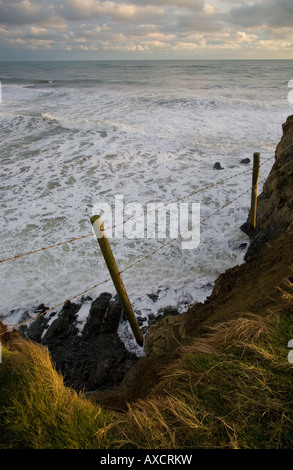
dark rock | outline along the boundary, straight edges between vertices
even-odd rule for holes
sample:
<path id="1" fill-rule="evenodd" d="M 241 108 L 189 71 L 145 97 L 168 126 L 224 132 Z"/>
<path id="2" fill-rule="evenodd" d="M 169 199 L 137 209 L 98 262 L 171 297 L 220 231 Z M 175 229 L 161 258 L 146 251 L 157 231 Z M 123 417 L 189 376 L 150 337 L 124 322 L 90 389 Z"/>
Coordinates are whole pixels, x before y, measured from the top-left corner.
<path id="1" fill-rule="evenodd" d="M 25 337 L 36 341 L 48 347 L 57 370 L 61 372 L 67 385 L 78 391 L 91 391 L 111 389 L 119 385 L 130 368 L 138 361 L 138 357 L 127 350 L 117 334 L 117 330 L 122 313 L 122 307 L 118 298 L 108 293 L 103 293 L 92 303 L 88 318 L 81 334 L 77 327 L 78 311 L 82 304 L 66 303 L 56 319 L 48 326 L 48 319 L 40 316 L 24 330 L 20 334 Z"/>
<path id="2" fill-rule="evenodd" d="M 246 243 L 242 243 L 239 245 L 239 249 L 241 250 L 245 250 L 247 248 L 248 244 L 249 243 L 244 242 Z"/>
<path id="3" fill-rule="evenodd" d="M 74 336 L 78 331 L 74 323 L 77 317 L 77 313 L 80 307 L 76 304 L 74 304 L 69 301 L 64 304 L 63 308 L 57 318 L 50 326 L 44 336 L 42 343 L 48 345 L 51 343 L 54 344 L 63 340 L 72 335 Z M 29 328 L 33 327 L 33 325 Z M 29 331 L 27 334 L 29 335 Z"/>
<path id="4" fill-rule="evenodd" d="M 249 215 L 246 222 L 240 228 L 250 236 L 250 243 L 245 258 L 246 261 L 256 256 L 264 247 L 268 243 L 278 238 L 293 227 L 292 215 L 293 199 L 293 165 L 291 164 L 293 157 L 293 115 L 288 117 L 287 121 L 283 125 L 283 135 L 276 149 L 275 156 L 275 162 L 267 179 L 263 187 L 262 193 L 257 197 L 257 211 L 256 228 L 252 231 L 249 227 Z"/>
<path id="5" fill-rule="evenodd" d="M 118 297 L 117 296 L 109 300 L 110 301 L 107 310 L 105 313 L 104 319 L 102 327 L 102 332 L 110 332 L 117 331 L 119 324 L 123 314 L 123 309 L 120 301 Z"/>
<path id="6" fill-rule="evenodd" d="M 84 302 L 88 302 L 88 301 L 92 302 L 93 301 L 92 297 L 88 296 L 84 297 L 85 296 L 82 296 L 80 301 L 83 305 Z"/>
<path id="7" fill-rule="evenodd" d="M 118 297 L 112 298 L 111 294 L 103 293 L 92 304 L 87 321 L 84 327 L 82 334 L 82 338 L 89 338 L 94 337 L 99 334 L 110 333 L 117 330 L 122 313 L 122 306 L 120 301 Z"/>
<path id="8" fill-rule="evenodd" d="M 22 335 L 33 341 L 40 342 L 44 330 L 46 329 L 48 321 L 43 315 L 40 315 L 32 322 L 29 329 L 26 324 L 20 326 L 19 331 Z M 44 304 L 40 304 L 39 306 L 34 309 L 34 316 L 42 313 L 46 311 L 50 307 L 46 307 Z M 21 321 L 25 321 L 29 319 L 30 315 L 26 311 L 22 316 Z"/>
<path id="9" fill-rule="evenodd" d="M 162 319 L 167 316 L 171 316 L 178 315 L 179 313 L 178 309 L 176 307 L 168 306 L 170 307 L 165 307 L 158 310 L 158 314 L 156 316 L 152 314 L 150 315 L 149 316 L 149 326 L 150 326 L 158 322 Z"/>
<path id="10" fill-rule="evenodd" d="M 242 159 L 240 163 L 242 164 L 246 164 L 246 165 L 250 163 L 252 161 L 248 158 L 244 158 L 246 159 Z"/>
<path id="11" fill-rule="evenodd" d="M 102 293 L 92 304 L 90 310 L 87 320 L 82 333 L 83 338 L 90 338 L 95 336 L 100 333 L 109 304 L 111 298 L 111 294 L 107 293 Z"/>
<path id="12" fill-rule="evenodd" d="M 167 306 L 169 307 L 165 307 L 158 310 L 159 315 L 165 316 L 174 315 L 178 315 L 179 313 L 178 309 L 177 308 L 172 306 Z"/>
<path id="13" fill-rule="evenodd" d="M 147 317 L 143 316 L 142 316 L 139 314 L 138 313 L 136 317 L 139 325 L 140 326 L 141 326 L 147 321 Z"/>
<path id="14" fill-rule="evenodd" d="M 24 324 L 21 328 L 20 326 L 20 331 L 29 339 L 33 341 L 40 342 L 42 334 L 47 325 L 48 321 L 47 318 L 46 320 L 43 316 L 39 316 L 41 317 L 36 318 L 28 329 Z"/>
<path id="15" fill-rule="evenodd" d="M 225 169 L 222 167 L 220 162 L 216 162 L 214 165 L 214 169 L 221 170 Z"/>
<path id="16" fill-rule="evenodd" d="M 152 313 L 151 312 L 148 316 L 149 325 L 150 325 L 155 322 L 156 316 Z"/>
<path id="17" fill-rule="evenodd" d="M 158 300 L 159 296 L 159 294 L 151 293 L 153 294 L 147 294 L 150 299 L 154 302 L 156 302 Z"/>

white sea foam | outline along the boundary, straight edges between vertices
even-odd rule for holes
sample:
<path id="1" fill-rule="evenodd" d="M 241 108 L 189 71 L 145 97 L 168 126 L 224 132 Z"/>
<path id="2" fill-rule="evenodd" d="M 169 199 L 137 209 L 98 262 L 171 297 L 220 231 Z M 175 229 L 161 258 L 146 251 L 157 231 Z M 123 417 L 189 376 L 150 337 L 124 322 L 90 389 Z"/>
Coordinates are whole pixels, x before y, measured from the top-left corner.
<path id="1" fill-rule="evenodd" d="M 38 68 L 38 81 L 30 82 L 30 70 L 21 64 L 11 66 L 10 81 L 1 79 L 3 101 L 0 107 L 1 143 L 1 198 L 2 224 L 1 259 L 91 233 L 90 219 L 94 204 L 104 202 L 113 206 L 116 194 L 124 194 L 125 203 L 138 202 L 144 207 L 151 202 L 170 202 L 210 184 L 246 170 L 239 162 L 259 150 L 263 161 L 273 155 L 282 132 L 281 125 L 291 112 L 287 97 L 290 68 L 287 62 L 276 65 L 272 62 L 259 63 L 264 77 L 261 82 L 254 63 L 222 63 L 208 62 L 204 68 L 191 67 L 192 63 L 177 63 L 105 64 L 70 64 L 44 64 Z M 182 250 L 180 241 L 176 241 L 122 275 L 134 308 L 147 323 L 148 316 L 169 305 L 177 306 L 181 312 L 195 301 L 203 301 L 210 292 L 214 281 L 221 272 L 242 262 L 244 253 L 238 246 L 248 238 L 238 229 L 247 218 L 251 196 L 247 194 L 201 225 L 201 244 L 197 250 Z M 1 264 L 2 290 L 0 302 L 2 312 L 11 323 L 17 322 L 17 313 L 9 318 L 11 309 L 28 308 L 43 303 L 51 307 L 108 278 L 108 273 L 94 237 L 88 238 Z M 201 203 L 201 219 L 206 217 L 248 188 L 251 183 L 251 173 L 246 173 L 184 201 Z M 158 239 L 112 239 L 111 244 L 121 270 L 166 242 Z M 102 291 L 114 292 L 113 284 L 109 282 L 87 293 L 94 298 Z M 121 334 L 129 348 L 134 347 L 125 325 L 121 325 Z M 273 159 L 261 167 L 261 179 L 266 177 L 272 165 Z M 219 172 L 212 167 L 218 160 L 225 169 Z M 158 295 L 155 303 L 148 294 Z M 82 323 L 86 310 L 81 310 Z"/>

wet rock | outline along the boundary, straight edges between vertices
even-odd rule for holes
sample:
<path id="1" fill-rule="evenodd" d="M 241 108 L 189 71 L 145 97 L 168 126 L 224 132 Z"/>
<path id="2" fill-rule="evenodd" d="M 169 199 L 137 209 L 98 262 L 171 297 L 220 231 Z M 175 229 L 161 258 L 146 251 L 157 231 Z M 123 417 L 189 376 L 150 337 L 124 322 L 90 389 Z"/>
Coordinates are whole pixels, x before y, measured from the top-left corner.
<path id="1" fill-rule="evenodd" d="M 39 317 L 34 321 L 29 329 L 24 325 L 19 328 L 21 329 L 19 329 L 23 336 L 25 336 L 29 339 L 33 341 L 40 342 L 42 334 L 48 322 L 49 321 L 42 316 L 40 317 Z"/>
<path id="2" fill-rule="evenodd" d="M 247 248 L 248 244 L 249 243 L 243 242 L 245 243 L 241 243 L 239 246 L 240 251 L 241 250 L 245 250 Z"/>
<path id="3" fill-rule="evenodd" d="M 40 342 L 43 331 L 47 328 L 48 319 L 41 315 L 35 319 L 31 324 L 29 329 L 25 324 L 19 327 L 19 331 L 22 335 L 33 341 Z M 40 304 L 34 311 L 34 315 L 42 314 L 44 312 L 48 309 L 44 304 Z M 30 315 L 26 312 L 22 317 L 21 321 L 25 321 L 29 319 Z"/>
<path id="4" fill-rule="evenodd" d="M 222 170 L 225 168 L 222 167 L 220 162 L 216 162 L 214 165 L 214 169 L 218 170 Z"/>
<path id="5" fill-rule="evenodd" d="M 168 307 L 160 308 L 158 311 L 157 315 L 149 315 L 149 326 L 153 325 L 153 324 L 158 322 L 163 318 L 167 316 L 172 316 L 179 315 L 179 312 L 177 308 L 175 307 L 170 306 Z"/>
<path id="6" fill-rule="evenodd" d="M 150 299 L 154 302 L 156 302 L 158 300 L 159 296 L 159 294 L 157 293 L 153 293 L 151 294 L 147 294 Z"/>
<path id="7" fill-rule="evenodd" d="M 50 326 L 45 334 L 43 338 L 42 343 L 48 345 L 52 344 L 53 345 L 65 340 L 69 337 L 75 336 L 77 334 L 78 330 L 74 323 L 77 317 L 77 313 L 80 307 L 76 304 L 72 303 L 69 301 L 64 304 L 63 308 L 57 318 Z M 33 325 L 29 328 L 33 328 L 34 323 Z M 29 329 L 27 334 L 29 335 Z"/>
<path id="8" fill-rule="evenodd" d="M 108 293 L 104 293 L 93 301 L 87 320 L 81 333 L 78 327 L 78 312 L 82 304 L 67 302 L 55 320 L 48 327 L 48 319 L 37 318 L 21 335 L 32 339 L 48 347 L 54 363 L 63 376 L 66 384 L 78 391 L 87 391 L 111 389 L 119 385 L 127 372 L 138 360 L 137 356 L 127 350 L 118 335 L 117 330 L 122 313 L 122 307 L 118 298 Z"/>
<path id="9" fill-rule="evenodd" d="M 242 159 L 240 163 L 242 164 L 246 164 L 246 165 L 250 163 L 252 161 L 248 158 L 244 158 L 246 159 Z"/>
<path id="10" fill-rule="evenodd" d="M 94 337 L 98 334 L 101 333 L 109 305 L 110 300 L 112 295 L 107 293 L 102 293 L 92 304 L 90 310 L 87 320 L 82 333 L 83 338 L 90 338 Z"/>
<path id="11" fill-rule="evenodd" d="M 257 199 L 257 217 L 255 230 L 251 231 L 249 227 L 249 215 L 247 220 L 240 228 L 250 236 L 250 245 L 245 256 L 246 261 L 257 255 L 264 247 L 269 242 L 273 241 L 293 227 L 292 217 L 293 197 L 293 166 L 291 162 L 293 158 L 293 115 L 288 117 L 287 121 L 282 125 L 283 135 L 276 149 L 275 156 L 275 162 L 260 194 Z"/>

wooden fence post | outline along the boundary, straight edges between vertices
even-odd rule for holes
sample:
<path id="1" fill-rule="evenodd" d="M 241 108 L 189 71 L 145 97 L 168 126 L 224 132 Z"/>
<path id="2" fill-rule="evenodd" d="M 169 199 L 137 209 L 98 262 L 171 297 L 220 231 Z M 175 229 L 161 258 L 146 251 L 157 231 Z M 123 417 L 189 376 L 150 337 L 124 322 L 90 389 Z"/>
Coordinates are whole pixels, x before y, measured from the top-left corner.
<path id="1" fill-rule="evenodd" d="M 250 216 L 249 227 L 251 231 L 254 231 L 256 227 L 256 222 L 257 200 L 257 193 L 259 176 L 260 160 L 260 153 L 254 153 L 253 158 L 253 167 L 252 182 L 251 203 Z"/>
<path id="2" fill-rule="evenodd" d="M 118 268 L 107 237 L 104 228 L 103 223 L 99 215 L 95 215 L 90 219 L 96 236 L 104 258 L 118 295 L 125 313 L 129 322 L 137 342 L 141 346 L 143 346 L 143 337 L 141 332 L 130 302 Z"/>

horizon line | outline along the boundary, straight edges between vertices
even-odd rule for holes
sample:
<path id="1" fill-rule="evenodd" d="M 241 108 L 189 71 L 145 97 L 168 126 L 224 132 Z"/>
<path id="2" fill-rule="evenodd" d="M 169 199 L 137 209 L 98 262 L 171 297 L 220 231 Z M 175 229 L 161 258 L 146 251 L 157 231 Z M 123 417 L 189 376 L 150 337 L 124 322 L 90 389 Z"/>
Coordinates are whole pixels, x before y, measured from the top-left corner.
<path id="1" fill-rule="evenodd" d="M 174 59 L 140 59 L 136 58 L 134 59 L 130 58 L 120 59 L 111 59 L 107 58 L 99 59 L 59 59 L 0 59 L 0 63 L 3 62 L 82 62 L 80 61 L 89 62 L 99 62 L 97 61 L 106 62 L 123 62 L 130 61 L 134 62 L 138 61 L 143 62 L 160 62 L 165 61 L 174 62 L 178 62 L 210 61 L 225 62 L 256 61 L 293 61 L 293 58 L 286 59 L 274 58 L 269 59 L 267 58 L 262 58 L 236 59 L 238 58 L 230 59 L 208 58 L 184 59 L 180 58 Z"/>

